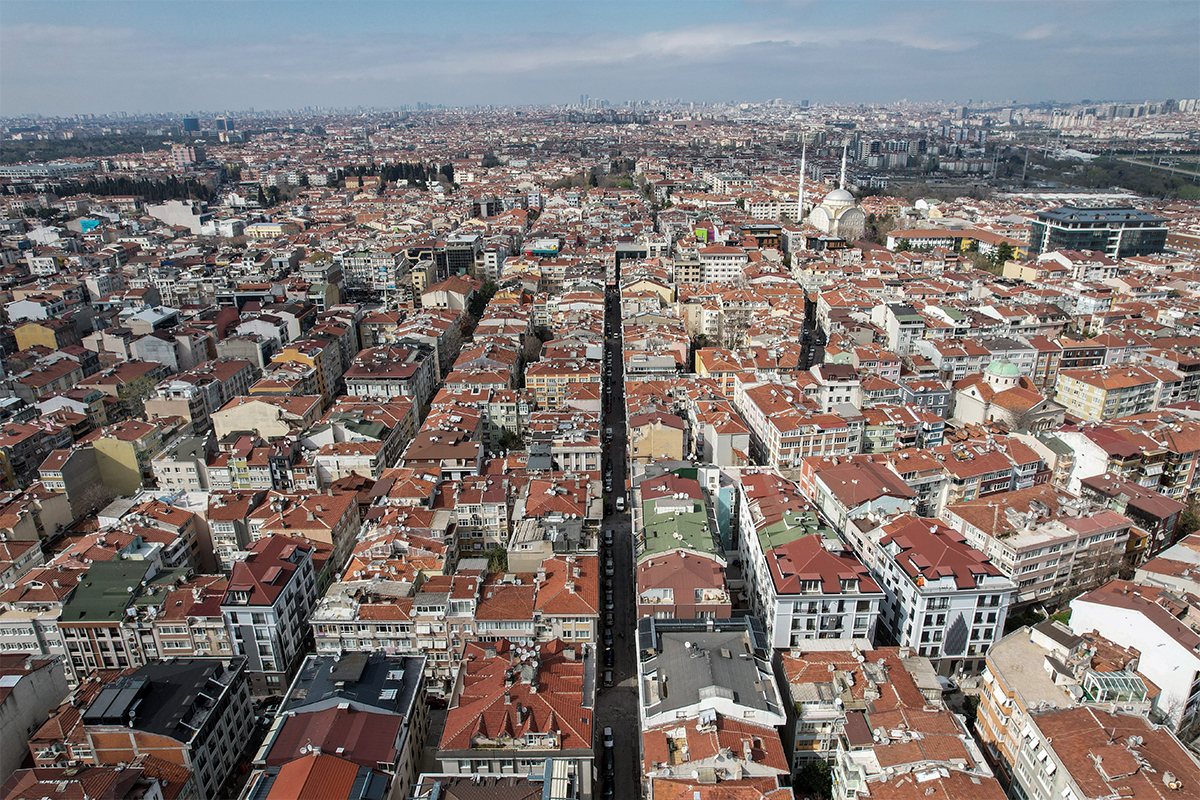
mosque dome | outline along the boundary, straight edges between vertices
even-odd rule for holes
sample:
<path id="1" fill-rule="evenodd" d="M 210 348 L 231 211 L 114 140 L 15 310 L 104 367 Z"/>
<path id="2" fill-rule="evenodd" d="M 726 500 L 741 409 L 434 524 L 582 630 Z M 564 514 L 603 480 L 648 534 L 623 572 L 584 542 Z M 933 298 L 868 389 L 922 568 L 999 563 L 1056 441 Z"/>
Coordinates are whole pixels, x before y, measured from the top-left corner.
<path id="1" fill-rule="evenodd" d="M 853 196 L 849 191 L 839 188 L 831 191 L 823 198 L 822 205 L 829 206 L 854 205 L 855 201 Z"/>
<path id="2" fill-rule="evenodd" d="M 988 365 L 985 372 L 1001 377 L 1015 377 L 1019 376 L 1019 369 L 1016 364 L 1008 361 L 996 361 Z"/>

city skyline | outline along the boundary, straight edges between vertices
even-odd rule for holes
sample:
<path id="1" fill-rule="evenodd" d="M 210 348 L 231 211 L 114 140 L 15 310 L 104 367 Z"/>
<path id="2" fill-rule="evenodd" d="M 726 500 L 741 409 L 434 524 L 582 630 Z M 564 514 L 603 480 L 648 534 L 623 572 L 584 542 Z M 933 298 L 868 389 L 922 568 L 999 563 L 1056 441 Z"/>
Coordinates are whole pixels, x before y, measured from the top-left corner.
<path id="1" fill-rule="evenodd" d="M 306 3 L 5 3 L 0 35 L 0 113 L 6 116 L 168 112 L 191 109 L 395 107 L 423 102 L 448 105 L 559 105 L 577 102 L 580 94 L 617 103 L 678 97 L 696 102 L 753 101 L 880 103 L 973 100 L 1029 102 L 1185 97 L 1200 95 L 1200 7 L 1193 3 L 1051 3 L 1031 2 L 947 4 L 938 2 L 716 2 L 687 6 L 676 3 L 499 4 L 347 3 L 330 6 Z"/>

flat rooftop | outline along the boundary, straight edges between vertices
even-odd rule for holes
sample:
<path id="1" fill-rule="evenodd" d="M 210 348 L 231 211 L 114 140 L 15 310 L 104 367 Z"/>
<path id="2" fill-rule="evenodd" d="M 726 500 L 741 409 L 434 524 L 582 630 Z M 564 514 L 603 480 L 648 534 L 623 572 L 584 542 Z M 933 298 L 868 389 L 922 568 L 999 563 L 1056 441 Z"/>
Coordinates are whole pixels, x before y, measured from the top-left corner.
<path id="1" fill-rule="evenodd" d="M 1043 702 L 1053 708 L 1069 708 L 1075 705 L 1068 693 L 1056 684 L 1044 664 L 1049 651 L 1031 641 L 1029 630 L 1023 629 L 1013 634 L 1005 637 L 994 644 L 987 654 L 989 666 L 997 677 L 1010 689 L 1014 690 L 1027 708 L 1034 708 Z"/>

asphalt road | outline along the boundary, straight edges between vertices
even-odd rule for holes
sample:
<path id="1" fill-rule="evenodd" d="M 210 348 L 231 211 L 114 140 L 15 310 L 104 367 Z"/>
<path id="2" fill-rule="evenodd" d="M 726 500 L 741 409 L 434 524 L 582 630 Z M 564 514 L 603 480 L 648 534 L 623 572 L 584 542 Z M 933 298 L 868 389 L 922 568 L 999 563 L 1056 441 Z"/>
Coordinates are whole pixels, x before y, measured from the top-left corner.
<path id="1" fill-rule="evenodd" d="M 599 773 L 598 790 L 602 792 L 606 779 L 603 773 L 603 746 L 600 740 L 605 727 L 612 727 L 616 744 L 614 751 L 614 799 L 630 800 L 641 796 L 640 745 L 635 644 L 636 632 L 635 585 L 630 512 L 616 513 L 615 497 L 623 492 L 628 504 L 625 411 L 618 301 L 616 293 L 610 293 L 607 300 L 608 332 L 613 338 L 606 343 L 606 353 L 613 353 L 611 376 L 604 383 L 610 388 L 604 402 L 612 409 L 602 414 L 602 426 L 613 429 L 613 437 L 604 454 L 613 464 L 613 491 L 607 501 L 611 506 L 611 513 L 606 514 L 602 528 L 614 531 L 612 593 L 614 605 L 614 687 L 600 690 L 596 703 L 597 766 Z M 603 676 L 603 660 L 599 669 Z"/>

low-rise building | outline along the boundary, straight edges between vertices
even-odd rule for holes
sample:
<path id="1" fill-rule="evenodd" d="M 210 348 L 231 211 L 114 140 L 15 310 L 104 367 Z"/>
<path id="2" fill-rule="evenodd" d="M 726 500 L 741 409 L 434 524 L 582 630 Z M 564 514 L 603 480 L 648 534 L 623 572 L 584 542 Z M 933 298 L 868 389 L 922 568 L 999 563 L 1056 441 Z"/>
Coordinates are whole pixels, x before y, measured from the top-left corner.
<path id="1" fill-rule="evenodd" d="M 488 773 L 521 776 L 541 775 L 547 759 L 561 759 L 582 800 L 593 797 L 595 730 L 593 725 L 595 682 L 582 679 L 586 671 L 594 669 L 592 653 L 581 644 L 568 644 L 557 640 L 529 647 L 519 647 L 502 638 L 492 643 L 467 645 L 467 658 L 456 682 L 436 756 L 443 772 L 450 774 Z"/>
<path id="2" fill-rule="evenodd" d="M 422 748 L 428 728 L 423 657 L 360 652 L 343 655 L 309 655 L 305 659 L 280 704 L 277 715 L 254 760 L 256 768 L 247 790 L 250 797 L 273 797 L 287 780 L 286 768 L 312 753 L 331 753 L 362 770 L 377 771 L 385 784 L 382 796 L 406 799 L 417 775 Z"/>

